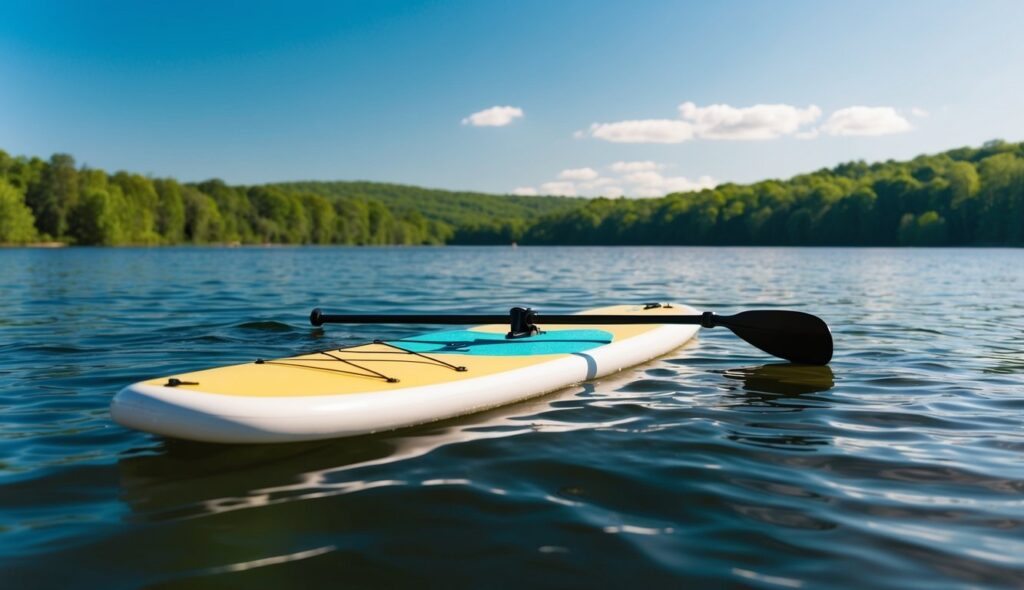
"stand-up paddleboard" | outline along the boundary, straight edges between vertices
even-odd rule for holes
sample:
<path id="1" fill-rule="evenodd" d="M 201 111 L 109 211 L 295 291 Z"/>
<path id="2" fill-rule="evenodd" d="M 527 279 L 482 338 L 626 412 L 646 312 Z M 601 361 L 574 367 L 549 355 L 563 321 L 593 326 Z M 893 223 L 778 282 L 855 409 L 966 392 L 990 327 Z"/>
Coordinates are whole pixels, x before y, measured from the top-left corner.
<path id="1" fill-rule="evenodd" d="M 542 332 L 522 337 L 508 337 L 509 324 L 484 325 L 468 329 L 451 330 L 333 350 L 181 374 L 135 383 L 118 392 L 111 404 L 112 418 L 124 426 L 165 436 L 202 441 L 237 443 L 267 443 L 333 438 L 391 430 L 467 414 L 526 399 L 609 374 L 670 352 L 693 338 L 700 326 L 652 323 L 576 324 L 569 326 L 540 326 Z M 685 305 L 614 306 L 586 311 L 579 315 L 635 315 L 650 323 L 654 317 L 698 313 Z"/>

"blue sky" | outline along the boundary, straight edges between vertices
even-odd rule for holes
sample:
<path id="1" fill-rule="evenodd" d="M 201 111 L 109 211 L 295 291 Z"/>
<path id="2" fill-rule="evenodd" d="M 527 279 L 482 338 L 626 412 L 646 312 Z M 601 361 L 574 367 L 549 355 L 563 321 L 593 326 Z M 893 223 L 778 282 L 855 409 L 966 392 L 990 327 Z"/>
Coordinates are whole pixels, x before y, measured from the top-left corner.
<path id="1" fill-rule="evenodd" d="M 726 181 L 744 182 L 799 173 L 853 159 L 905 158 L 996 138 L 1024 140 L 1024 3 L 1018 2 L 457 2 L 49 2 L 6 2 L 0 20 L 0 148 L 10 153 L 45 156 L 66 151 L 89 166 L 195 180 L 219 177 L 236 184 L 308 179 L 368 179 L 456 189 L 644 195 Z M 473 125 L 471 116 L 496 106 L 513 108 L 474 119 L 506 125 Z"/>

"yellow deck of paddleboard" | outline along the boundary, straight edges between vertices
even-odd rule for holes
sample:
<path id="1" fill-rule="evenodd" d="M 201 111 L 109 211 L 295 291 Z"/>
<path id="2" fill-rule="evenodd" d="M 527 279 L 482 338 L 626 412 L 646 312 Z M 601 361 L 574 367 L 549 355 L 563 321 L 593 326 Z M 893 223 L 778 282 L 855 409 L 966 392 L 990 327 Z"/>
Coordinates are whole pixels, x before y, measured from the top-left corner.
<path id="1" fill-rule="evenodd" d="M 410 354 L 396 353 L 396 349 L 380 344 L 368 344 L 328 352 L 399 380 L 392 384 L 378 377 L 339 373 L 336 369 L 361 371 L 338 362 L 324 362 L 326 356 L 320 353 L 284 358 L 261 364 L 249 363 L 175 375 L 171 376 L 183 382 L 194 382 L 199 385 L 179 385 L 180 389 L 213 394 L 253 397 L 293 397 L 376 392 L 459 381 L 507 371 L 545 362 L 568 355 L 558 354 L 522 356 L 487 356 L 454 354 L 426 355 L 454 365 L 467 367 L 465 372 L 457 372 L 436 362 Z M 611 333 L 615 342 L 655 329 L 661 324 L 639 325 L 574 325 L 563 328 L 540 325 L 546 332 L 556 332 L 560 329 L 598 329 Z M 634 305 L 620 305 L 585 311 L 584 314 L 617 314 L 664 315 L 679 314 L 678 307 L 646 308 Z M 488 325 L 471 328 L 478 331 L 501 333 L 508 332 L 508 325 Z M 169 377 L 144 382 L 151 385 L 164 385 Z"/>

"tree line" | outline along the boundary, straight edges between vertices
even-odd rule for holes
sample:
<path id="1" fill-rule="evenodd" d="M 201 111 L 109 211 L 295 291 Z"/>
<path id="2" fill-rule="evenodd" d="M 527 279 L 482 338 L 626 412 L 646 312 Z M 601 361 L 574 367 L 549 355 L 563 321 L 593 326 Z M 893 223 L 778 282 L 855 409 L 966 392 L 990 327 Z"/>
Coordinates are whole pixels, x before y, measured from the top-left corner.
<path id="1" fill-rule="evenodd" d="M 453 243 L 459 227 L 486 224 L 495 219 L 511 219 L 522 225 L 542 215 L 575 207 L 582 200 L 557 197 L 522 197 L 446 191 L 380 183 L 358 182 L 317 182 L 232 186 L 216 179 L 198 183 L 186 183 L 125 172 L 110 174 L 98 169 L 77 166 L 71 155 L 57 153 L 49 159 L 13 157 L 0 149 L 0 243 L 26 243 L 55 240 L 78 245 L 152 245 L 230 243 L 261 244 L 423 245 Z M 490 239 L 498 239 L 500 232 L 494 231 Z"/>
<path id="2" fill-rule="evenodd" d="M 0 150 L 0 244 L 56 240 L 79 245 L 140 245 L 240 243 L 380 245 L 455 244 L 736 245 L 1024 245 L 1024 144 L 995 140 L 977 148 L 961 148 L 904 162 L 852 162 L 785 180 L 769 180 L 747 185 L 727 184 L 694 193 L 675 193 L 659 199 L 524 197 L 445 191 L 370 182 L 301 182 L 236 187 L 217 180 L 194 183 L 79 167 L 68 154 L 55 154 L 49 159 L 13 157 Z"/>
<path id="3" fill-rule="evenodd" d="M 853 162 L 795 177 L 787 181 L 769 180 L 747 185 L 726 184 L 696 193 L 672 194 L 660 199 L 595 199 L 574 210 L 546 217 L 524 231 L 523 242 L 541 244 L 664 244 L 699 245 L 856 245 L 861 246 L 1024 245 L 1024 143 L 1009 143 L 996 140 L 977 148 L 961 148 L 904 162 L 890 161 L 872 164 Z"/>
<path id="4" fill-rule="evenodd" d="M 57 240 L 80 245 L 149 245 L 231 243 L 332 244 L 443 244 L 451 238 L 452 230 L 444 224 L 430 220 L 411 208 L 397 213 L 376 200 L 356 196 L 331 199 L 313 193 L 287 190 L 273 186 L 230 186 L 218 179 L 199 183 L 181 183 L 172 179 L 151 178 L 125 172 L 110 173 L 90 168 L 76 168 L 73 157 L 58 153 L 46 161 L 35 158 L 12 158 L 0 150 L 0 243 L 23 243 L 44 240 Z"/>

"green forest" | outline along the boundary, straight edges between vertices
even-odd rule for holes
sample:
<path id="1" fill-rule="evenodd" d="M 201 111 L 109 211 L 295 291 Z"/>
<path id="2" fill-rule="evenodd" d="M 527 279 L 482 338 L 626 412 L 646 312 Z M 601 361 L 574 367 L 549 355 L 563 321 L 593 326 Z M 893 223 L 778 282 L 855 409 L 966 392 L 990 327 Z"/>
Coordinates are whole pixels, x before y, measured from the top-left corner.
<path id="1" fill-rule="evenodd" d="M 978 148 L 964 147 L 903 162 L 852 162 L 783 180 L 768 180 L 751 184 L 722 184 L 713 189 L 649 199 L 609 198 L 529 197 L 438 190 L 371 182 L 297 182 L 247 186 L 229 185 L 217 179 L 196 183 L 77 166 L 73 156 L 58 153 L 45 160 L 0 152 L 0 244 L 24 244 L 52 241 L 81 245 L 264 244 L 419 245 L 430 244 L 715 245 L 860 245 L 865 246 L 1024 245 L 1024 144 L 994 140 Z"/>

